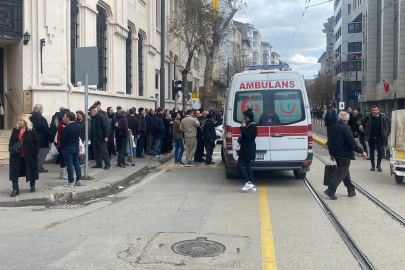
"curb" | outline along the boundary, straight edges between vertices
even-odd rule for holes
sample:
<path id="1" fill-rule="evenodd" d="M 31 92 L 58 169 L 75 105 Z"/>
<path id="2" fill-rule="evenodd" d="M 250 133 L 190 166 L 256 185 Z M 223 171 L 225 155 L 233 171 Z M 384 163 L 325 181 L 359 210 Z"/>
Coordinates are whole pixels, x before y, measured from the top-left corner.
<path id="1" fill-rule="evenodd" d="M 326 148 L 328 148 L 327 145 L 327 140 L 324 139 L 316 135 L 313 135 L 313 141 L 314 141 L 320 145 Z"/>
<path id="2" fill-rule="evenodd" d="M 144 177 L 148 172 L 148 170 L 156 168 L 172 159 L 174 156 L 174 151 L 167 155 L 150 165 L 143 166 L 143 167 L 124 178 L 116 181 L 110 184 L 106 183 L 102 186 L 93 187 L 89 186 L 90 188 L 89 190 L 78 192 L 73 191 L 63 192 L 58 192 L 53 194 L 47 195 L 43 198 L 28 199 L 22 199 L 19 197 L 15 197 L 15 201 L 0 202 L 0 207 L 6 207 L 36 205 L 54 205 L 58 203 L 62 203 L 80 200 L 83 200 L 95 197 L 99 197 L 109 193 L 113 190 L 122 185 L 128 184 L 130 182 L 136 177 Z"/>

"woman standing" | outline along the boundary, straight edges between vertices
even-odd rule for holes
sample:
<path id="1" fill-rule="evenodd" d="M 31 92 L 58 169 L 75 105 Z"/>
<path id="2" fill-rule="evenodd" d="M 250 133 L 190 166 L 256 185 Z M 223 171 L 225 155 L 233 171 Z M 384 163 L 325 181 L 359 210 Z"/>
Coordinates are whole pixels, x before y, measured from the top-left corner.
<path id="1" fill-rule="evenodd" d="M 170 153 L 173 147 L 172 142 L 172 137 L 171 132 L 172 134 L 172 128 L 171 128 L 173 123 L 169 118 L 169 110 L 166 109 L 163 113 L 163 120 L 165 127 L 165 138 L 163 139 L 163 143 L 161 149 L 161 154 Z"/>
<path id="2" fill-rule="evenodd" d="M 84 116 L 85 118 L 85 114 L 83 111 L 80 110 L 76 111 L 76 121 L 79 125 L 80 123 L 81 129 L 80 138 L 84 146 L 89 140 L 90 137 L 91 139 L 91 118 L 92 117 L 88 116 L 88 136 L 86 140 L 85 136 L 85 121 Z M 85 162 L 85 155 L 80 155 L 79 158 L 80 165 L 83 165 Z"/>
<path id="3" fill-rule="evenodd" d="M 39 175 L 37 161 L 38 154 L 40 146 L 38 137 L 36 132 L 33 128 L 33 126 L 27 115 L 21 115 L 18 119 L 18 123 L 16 128 L 14 128 L 9 142 L 9 149 L 21 140 L 23 139 L 23 143 L 20 152 L 10 152 L 10 164 L 9 177 L 12 182 L 13 190 L 10 197 L 14 197 L 20 194 L 19 190 L 18 179 L 20 177 L 26 177 L 26 182 L 30 182 L 31 192 L 35 192 L 35 180 L 39 179 Z"/>
<path id="4" fill-rule="evenodd" d="M 251 161 L 256 159 L 256 145 L 255 141 L 257 134 L 257 125 L 253 121 L 254 116 L 251 109 L 247 109 L 243 114 L 244 116 L 244 120 L 240 128 L 241 132 L 241 136 L 239 140 L 240 146 L 240 150 L 238 153 L 239 158 L 238 159 L 237 167 L 240 172 L 244 178 L 246 182 L 245 186 L 241 189 L 244 191 L 256 191 L 256 187 L 254 183 L 253 172 L 251 168 Z"/>
<path id="5" fill-rule="evenodd" d="M 65 115 L 71 111 L 68 109 L 63 109 L 60 114 L 59 117 L 59 122 L 57 132 L 57 147 L 60 157 L 61 162 L 60 165 L 60 174 L 59 179 L 68 180 L 67 169 L 66 171 L 65 161 L 62 153 L 62 149 L 60 147 L 60 140 L 62 136 L 63 130 L 66 125 L 65 120 Z"/>
<path id="6" fill-rule="evenodd" d="M 111 155 L 116 155 L 115 147 L 114 143 L 115 131 L 115 127 L 114 129 L 116 115 L 115 115 L 112 107 L 109 107 L 107 108 L 108 118 L 111 120 L 106 123 L 110 122 L 110 131 L 108 140 L 107 144 L 107 148 L 109 155 L 109 156 L 111 160 Z"/>

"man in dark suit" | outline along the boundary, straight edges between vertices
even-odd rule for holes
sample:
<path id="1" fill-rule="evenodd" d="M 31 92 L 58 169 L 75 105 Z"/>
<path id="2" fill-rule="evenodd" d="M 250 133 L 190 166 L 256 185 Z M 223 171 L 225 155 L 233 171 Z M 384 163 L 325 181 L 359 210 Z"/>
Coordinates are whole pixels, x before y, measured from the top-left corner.
<path id="1" fill-rule="evenodd" d="M 92 126 L 91 124 L 92 132 L 92 142 L 94 154 L 96 162 L 96 165 L 91 168 L 102 168 L 102 160 L 105 164 L 104 170 L 108 170 L 110 167 L 110 160 L 109 155 L 107 149 L 107 144 L 109 136 L 110 129 L 105 116 L 99 111 L 97 111 L 97 106 L 92 106 L 89 110 L 90 114 L 92 118 Z"/>

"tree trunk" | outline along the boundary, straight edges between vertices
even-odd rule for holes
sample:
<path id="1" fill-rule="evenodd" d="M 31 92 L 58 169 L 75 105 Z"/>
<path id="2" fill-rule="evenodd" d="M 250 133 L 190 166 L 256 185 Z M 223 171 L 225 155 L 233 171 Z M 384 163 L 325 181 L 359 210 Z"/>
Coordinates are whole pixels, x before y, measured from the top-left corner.
<path id="1" fill-rule="evenodd" d="M 210 108 L 210 99 L 212 88 L 212 77 L 214 66 L 214 62 L 212 58 L 208 56 L 206 56 L 206 62 L 204 74 L 204 89 L 202 101 L 202 106 L 205 110 L 209 110 Z"/>
<path id="2" fill-rule="evenodd" d="M 188 73 L 186 69 L 185 68 L 182 72 L 182 103 L 183 111 L 186 110 L 187 110 L 187 100 L 188 88 L 188 84 L 187 75 Z"/>

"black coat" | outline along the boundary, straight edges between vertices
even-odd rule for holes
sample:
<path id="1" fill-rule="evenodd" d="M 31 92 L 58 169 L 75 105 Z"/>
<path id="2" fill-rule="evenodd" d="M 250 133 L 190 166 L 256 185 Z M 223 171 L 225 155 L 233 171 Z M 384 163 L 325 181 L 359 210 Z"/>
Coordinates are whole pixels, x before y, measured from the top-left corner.
<path id="1" fill-rule="evenodd" d="M 162 144 L 161 151 L 163 153 L 168 153 L 173 149 L 172 136 L 172 124 L 170 124 L 171 120 L 167 118 L 163 118 L 163 120 L 165 127 L 165 137 Z"/>
<path id="2" fill-rule="evenodd" d="M 58 112 L 56 112 L 53 116 L 51 121 L 52 121 L 50 125 L 50 132 L 52 136 L 53 139 L 51 140 L 53 141 L 56 135 L 58 126 L 59 124 L 59 117 L 60 113 Z"/>
<path id="3" fill-rule="evenodd" d="M 118 121 L 121 121 L 121 129 L 119 130 L 116 129 L 115 132 L 116 138 L 127 138 L 128 134 L 128 120 L 125 114 L 119 113 L 118 113 L 115 121 L 116 125 Z"/>
<path id="4" fill-rule="evenodd" d="M 147 114 L 145 117 L 147 134 L 152 133 L 153 131 L 153 116 L 151 114 Z"/>
<path id="5" fill-rule="evenodd" d="M 94 116 L 92 116 L 92 139 L 99 142 L 104 140 L 105 138 L 109 138 L 110 128 L 108 124 L 107 125 L 107 120 L 104 114 L 97 112 L 98 113 Z M 95 125 L 95 133 L 93 133 L 93 125 Z"/>
<path id="6" fill-rule="evenodd" d="M 328 147 L 330 155 L 336 158 L 355 160 L 354 151 L 358 153 L 362 153 L 364 152 L 363 148 L 358 145 L 354 138 L 352 130 L 349 126 L 342 122 L 338 122 L 330 128 L 330 130 L 328 133 Z"/>
<path id="7" fill-rule="evenodd" d="M 135 116 L 140 122 L 141 127 L 140 131 L 140 135 L 143 136 L 147 134 L 146 122 L 144 116 L 140 114 L 136 114 Z"/>
<path id="8" fill-rule="evenodd" d="M 17 181 L 19 177 L 23 177 L 26 176 L 26 181 L 34 181 L 39 179 L 38 166 L 38 155 L 40 144 L 35 128 L 31 130 L 26 130 L 23 136 L 24 140 L 23 144 L 23 148 L 25 157 L 25 164 L 20 164 L 21 160 L 20 155 L 14 156 L 10 156 L 9 177 L 9 181 Z M 9 148 L 19 141 L 19 134 L 20 130 L 14 127 L 9 143 Z"/>
<path id="9" fill-rule="evenodd" d="M 164 139 L 166 135 L 166 131 L 165 126 L 163 121 L 163 117 L 160 115 L 156 114 L 153 119 L 153 129 L 152 134 L 155 140 L 156 139 Z"/>
<path id="10" fill-rule="evenodd" d="M 249 122 L 248 124 L 247 122 L 247 127 L 240 127 L 241 132 L 241 136 L 240 149 L 238 153 L 239 158 L 238 159 L 238 160 L 243 161 L 254 161 L 256 158 L 256 145 L 255 140 L 257 136 L 257 125 L 251 122 Z"/>
<path id="11" fill-rule="evenodd" d="M 359 128 L 357 124 L 357 121 L 363 118 L 363 115 L 359 113 L 358 114 L 355 118 L 351 113 L 350 117 L 350 121 L 349 119 L 348 125 L 352 130 L 353 133 L 356 132 L 359 134 L 361 134 L 361 130 L 360 132 Z M 355 138 L 359 137 L 357 136 L 359 135 L 355 135 Z"/>
<path id="12" fill-rule="evenodd" d="M 40 114 L 36 112 L 33 112 L 31 118 L 30 116 L 30 121 L 31 121 L 36 132 L 40 143 L 40 148 L 47 148 L 49 147 L 49 143 L 53 142 L 54 138 L 54 136 L 52 137 L 48 123 L 46 119 Z"/>
<path id="13" fill-rule="evenodd" d="M 216 138 L 216 133 L 215 129 L 214 124 L 211 120 L 207 120 L 205 123 L 203 128 L 202 135 L 204 138 L 204 143 L 212 142 L 211 141 L 212 138 L 214 142 Z"/>
<path id="14" fill-rule="evenodd" d="M 336 117 L 336 113 L 333 109 L 329 109 L 331 110 L 328 110 L 325 116 L 325 125 L 326 127 L 330 127 L 334 125 L 337 121 Z"/>

